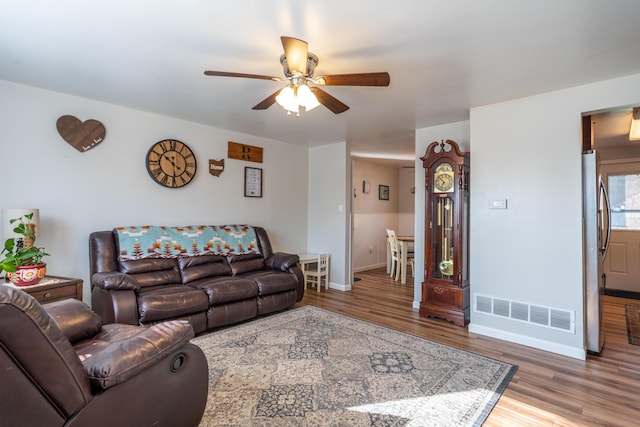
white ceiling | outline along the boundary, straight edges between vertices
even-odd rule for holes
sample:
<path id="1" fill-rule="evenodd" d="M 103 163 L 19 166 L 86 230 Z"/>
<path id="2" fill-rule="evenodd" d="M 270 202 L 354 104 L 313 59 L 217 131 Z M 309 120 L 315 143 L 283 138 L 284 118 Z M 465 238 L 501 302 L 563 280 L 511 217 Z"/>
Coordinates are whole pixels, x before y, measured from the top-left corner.
<path id="1" fill-rule="evenodd" d="M 636 0 L 371 0 L 236 0 L 227 2 L 204 0 L 57 0 L 3 1 L 0 17 L 0 79 L 80 96 L 308 147 L 344 141 L 350 142 L 354 155 L 414 159 L 414 129 L 469 119 L 473 107 L 640 72 L 640 1 Z M 338 116 L 321 107 L 299 117 L 288 116 L 277 104 L 262 112 L 250 109 L 284 84 L 265 80 L 204 76 L 204 69 L 282 76 L 280 35 L 303 39 L 320 59 L 315 75 L 386 71 L 391 75 L 390 87 L 325 87 L 326 91 L 352 108 Z"/>

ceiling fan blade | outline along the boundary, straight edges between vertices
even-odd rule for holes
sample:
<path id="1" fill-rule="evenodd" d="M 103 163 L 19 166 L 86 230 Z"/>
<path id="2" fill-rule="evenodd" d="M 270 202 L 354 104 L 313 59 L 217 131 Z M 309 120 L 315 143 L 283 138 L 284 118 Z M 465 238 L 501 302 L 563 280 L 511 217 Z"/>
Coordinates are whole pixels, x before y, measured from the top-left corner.
<path id="1" fill-rule="evenodd" d="M 315 94 L 319 102 L 335 114 L 339 114 L 348 110 L 349 108 L 348 106 L 326 92 L 321 89 L 317 87 L 310 87 L 311 91 Z"/>
<path id="2" fill-rule="evenodd" d="M 292 37 L 282 36 L 281 40 L 284 50 L 284 52 L 289 69 L 292 73 L 306 76 L 308 49 L 308 43 L 302 40 Z"/>
<path id="3" fill-rule="evenodd" d="M 262 101 L 253 107 L 251 108 L 254 110 L 264 110 L 268 108 L 276 102 L 276 97 L 279 93 L 281 89 L 279 89 L 279 90 L 270 95 Z"/>
<path id="4" fill-rule="evenodd" d="M 282 81 L 282 78 L 278 77 L 269 76 L 252 74 L 242 73 L 229 72 L 219 71 L 214 71 L 208 70 L 203 73 L 208 76 L 236 77 L 269 80 L 278 81 Z"/>
<path id="5" fill-rule="evenodd" d="M 313 79 L 316 84 L 328 86 L 389 86 L 390 82 L 390 75 L 386 72 L 376 72 L 374 73 L 342 74 L 334 75 L 319 76 Z"/>

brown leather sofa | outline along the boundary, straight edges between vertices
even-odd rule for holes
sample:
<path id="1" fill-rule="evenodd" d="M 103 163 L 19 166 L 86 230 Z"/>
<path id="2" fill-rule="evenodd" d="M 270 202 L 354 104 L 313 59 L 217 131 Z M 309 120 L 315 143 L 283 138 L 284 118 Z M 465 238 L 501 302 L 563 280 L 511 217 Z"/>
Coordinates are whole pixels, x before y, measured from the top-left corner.
<path id="1" fill-rule="evenodd" d="M 137 326 L 113 324 L 103 325 L 102 320 L 82 302 L 69 299 L 41 306 L 31 295 L 11 286 L 0 284 L 0 426 L 198 426 L 204 412 L 208 390 L 208 365 L 202 349 L 188 342 L 194 334 L 190 324 L 180 321 L 163 323 L 147 328 Z"/>
<path id="2" fill-rule="evenodd" d="M 182 319 L 190 322 L 196 333 L 253 318 L 257 316 L 286 309 L 302 299 L 304 292 L 304 282 L 297 255 L 273 251 L 265 228 L 240 225 L 225 226 L 159 227 L 125 227 L 91 233 L 89 240 L 92 307 L 102 318 L 105 323 L 123 323 L 135 325 L 147 325 L 167 320 Z M 161 233 L 195 234 L 204 229 L 225 235 L 233 234 L 237 230 L 249 231 L 254 238 L 249 246 L 251 250 L 240 253 L 227 243 L 216 240 L 216 244 L 209 244 L 188 251 L 169 238 Z M 125 247 L 124 231 L 137 236 L 146 231 L 157 234 L 147 239 L 146 251 L 137 245 Z M 177 254 L 164 253 L 159 246 L 170 240 Z M 122 256 L 136 251 L 139 258 L 133 259 Z"/>

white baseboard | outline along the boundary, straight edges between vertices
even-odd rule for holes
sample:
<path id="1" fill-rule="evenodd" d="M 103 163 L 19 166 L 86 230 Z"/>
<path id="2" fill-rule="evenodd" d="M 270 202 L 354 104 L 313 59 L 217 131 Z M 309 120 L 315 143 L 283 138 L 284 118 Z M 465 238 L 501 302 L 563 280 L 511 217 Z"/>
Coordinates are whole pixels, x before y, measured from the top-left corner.
<path id="1" fill-rule="evenodd" d="M 329 285 L 329 289 L 333 289 L 341 291 L 349 291 L 353 288 L 351 284 L 347 284 L 347 285 L 330 282 Z M 318 288 L 314 287 L 308 286 L 305 288 L 305 292 L 313 290 L 314 291 Z M 320 291 L 325 290 L 324 286 L 323 285 Z"/>
<path id="2" fill-rule="evenodd" d="M 364 271 L 370 270 L 383 267 L 386 267 L 386 263 L 378 263 L 380 264 L 376 264 L 367 266 L 363 266 L 356 268 L 352 269 L 354 273 Z"/>
<path id="3" fill-rule="evenodd" d="M 525 336 L 491 328 L 477 325 L 471 323 L 468 328 L 469 332 L 475 333 L 534 348 L 582 360 L 586 360 L 586 350 L 567 346 L 556 343 Z"/>

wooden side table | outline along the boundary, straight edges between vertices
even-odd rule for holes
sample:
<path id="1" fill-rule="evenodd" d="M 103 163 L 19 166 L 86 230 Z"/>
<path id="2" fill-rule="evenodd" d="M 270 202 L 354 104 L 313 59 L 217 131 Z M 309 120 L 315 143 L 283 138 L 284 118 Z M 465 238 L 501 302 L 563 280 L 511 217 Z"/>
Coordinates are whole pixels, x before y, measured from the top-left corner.
<path id="1" fill-rule="evenodd" d="M 74 298 L 82 301 L 83 295 L 83 281 L 80 279 L 56 276 L 45 276 L 37 285 L 16 287 L 34 297 L 39 302 L 43 304 L 70 298 Z M 7 285 L 14 286 L 10 282 L 6 282 Z"/>

